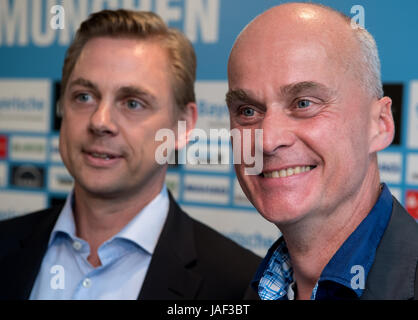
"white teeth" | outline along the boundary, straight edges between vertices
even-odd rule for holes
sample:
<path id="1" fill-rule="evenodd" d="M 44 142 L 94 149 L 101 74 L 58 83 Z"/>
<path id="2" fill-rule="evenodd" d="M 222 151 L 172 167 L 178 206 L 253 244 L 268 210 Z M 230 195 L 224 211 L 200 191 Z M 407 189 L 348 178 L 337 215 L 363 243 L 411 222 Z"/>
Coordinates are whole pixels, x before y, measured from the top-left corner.
<path id="1" fill-rule="evenodd" d="M 264 177 L 267 178 L 279 178 L 287 177 L 298 174 L 310 171 L 313 167 L 309 166 L 298 166 L 292 168 L 282 169 L 279 171 L 275 171 L 263 173 Z"/>
<path id="2" fill-rule="evenodd" d="M 106 154 L 92 153 L 90 154 L 94 157 L 103 159 L 108 160 L 110 159 L 110 156 Z"/>

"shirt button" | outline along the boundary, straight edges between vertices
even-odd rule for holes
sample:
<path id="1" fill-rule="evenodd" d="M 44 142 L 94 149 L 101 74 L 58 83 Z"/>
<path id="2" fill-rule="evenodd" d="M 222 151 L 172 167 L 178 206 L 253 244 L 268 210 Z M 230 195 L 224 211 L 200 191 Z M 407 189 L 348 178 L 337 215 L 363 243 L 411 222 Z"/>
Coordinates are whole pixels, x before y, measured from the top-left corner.
<path id="1" fill-rule="evenodd" d="M 75 250 L 78 251 L 82 248 L 82 244 L 78 241 L 74 241 L 72 245 Z"/>
<path id="2" fill-rule="evenodd" d="M 82 285 L 84 286 L 82 287 L 88 288 L 90 287 L 92 283 L 91 279 L 87 278 L 85 280 L 84 278 Z"/>

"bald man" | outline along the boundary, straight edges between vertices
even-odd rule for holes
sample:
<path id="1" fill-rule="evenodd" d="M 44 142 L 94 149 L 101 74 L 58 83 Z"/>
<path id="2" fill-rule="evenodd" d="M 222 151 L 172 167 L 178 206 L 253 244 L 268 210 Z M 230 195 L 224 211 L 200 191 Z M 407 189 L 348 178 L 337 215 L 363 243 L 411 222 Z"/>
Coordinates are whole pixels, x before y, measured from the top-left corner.
<path id="1" fill-rule="evenodd" d="M 418 297 L 418 226 L 380 180 L 376 153 L 391 144 L 394 134 L 394 125 L 391 109 L 391 98 L 383 96 L 380 74 L 380 64 L 374 39 L 365 29 L 351 26 L 350 19 L 328 7 L 312 4 L 290 3 L 272 8 L 255 18 L 239 35 L 230 54 L 228 65 L 229 91 L 226 95 L 232 129 L 263 129 L 263 141 L 252 142 L 252 150 L 263 153 L 263 172 L 259 175 L 245 175 L 245 164 L 234 165 L 239 181 L 246 195 L 260 213 L 282 231 L 282 237 L 275 242 L 261 264 L 252 283 L 254 294 L 248 298 L 275 299 L 412 299 Z"/>

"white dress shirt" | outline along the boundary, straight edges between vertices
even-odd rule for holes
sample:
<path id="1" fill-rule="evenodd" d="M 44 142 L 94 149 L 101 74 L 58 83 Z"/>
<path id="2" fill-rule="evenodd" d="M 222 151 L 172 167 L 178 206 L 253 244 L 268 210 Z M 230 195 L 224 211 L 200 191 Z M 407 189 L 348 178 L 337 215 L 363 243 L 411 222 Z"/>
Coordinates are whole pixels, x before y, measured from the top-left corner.
<path id="1" fill-rule="evenodd" d="M 74 299 L 120 299 L 127 300 L 137 299 L 159 237 L 166 219 L 169 207 L 169 200 L 165 184 L 160 193 L 129 222 L 120 232 L 102 244 L 97 251 L 102 265 L 95 268 L 86 260 L 90 253 L 89 243 L 76 236 L 74 217 L 72 208 L 73 198 L 73 192 L 69 195 L 52 231 L 45 256 L 31 292 L 30 299 L 63 299 L 67 300 Z"/>

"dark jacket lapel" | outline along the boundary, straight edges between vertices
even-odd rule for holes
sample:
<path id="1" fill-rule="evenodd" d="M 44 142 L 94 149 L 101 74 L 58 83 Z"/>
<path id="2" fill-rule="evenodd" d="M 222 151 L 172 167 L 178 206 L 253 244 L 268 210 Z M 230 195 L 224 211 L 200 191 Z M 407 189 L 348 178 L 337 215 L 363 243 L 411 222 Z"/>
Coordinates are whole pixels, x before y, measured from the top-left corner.
<path id="1" fill-rule="evenodd" d="M 25 224 L 25 229 L 16 230 L 18 236 L 13 240 L 14 244 L 11 245 L 11 249 L 1 258 L 2 282 L 1 280 L 2 291 L 0 295 L 0 299 L 28 299 L 41 265 L 43 257 L 46 251 L 50 233 L 62 208 L 57 207 L 52 209 L 46 210 L 36 213 L 30 218 L 32 221 Z"/>
<path id="2" fill-rule="evenodd" d="M 167 299 L 193 299 L 197 293 L 201 280 L 201 276 L 192 270 L 197 259 L 195 246 L 193 221 L 181 210 L 173 198 L 169 193 L 170 201 L 170 206 L 166 221 L 156 247 L 138 299 L 146 300 Z"/>
<path id="3" fill-rule="evenodd" d="M 418 283 L 416 282 L 418 257 L 418 225 L 413 219 L 404 209 L 394 197 L 393 200 L 393 206 L 391 218 L 377 250 L 375 260 L 367 278 L 365 291 L 361 298 L 364 299 L 374 299 L 378 300 L 385 299 L 402 300 L 414 298 L 414 289 L 416 292 Z"/>

